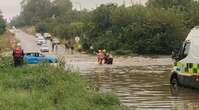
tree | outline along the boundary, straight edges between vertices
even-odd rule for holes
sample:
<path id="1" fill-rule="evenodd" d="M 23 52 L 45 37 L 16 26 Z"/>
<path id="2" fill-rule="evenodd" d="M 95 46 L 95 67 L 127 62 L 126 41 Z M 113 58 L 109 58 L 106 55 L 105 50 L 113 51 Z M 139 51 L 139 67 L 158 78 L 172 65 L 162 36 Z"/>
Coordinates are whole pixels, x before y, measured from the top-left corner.
<path id="1" fill-rule="evenodd" d="M 72 2 L 69 0 L 54 0 L 53 5 L 54 5 L 54 9 L 53 7 L 55 14 L 54 12 L 55 16 L 61 16 L 65 15 L 65 13 L 72 10 Z"/>
<path id="2" fill-rule="evenodd" d="M 151 7 L 155 7 L 167 9 L 172 8 L 177 8 L 182 10 L 186 10 L 190 4 L 194 1 L 192 0 L 149 0 L 147 3 L 148 6 Z"/>
<path id="3" fill-rule="evenodd" d="M 198 0 L 150 0 L 147 2 L 147 6 L 150 7 L 154 7 L 160 9 L 170 10 L 171 9 L 176 11 L 176 15 L 177 14 L 182 16 L 182 19 L 181 19 L 184 23 L 186 27 L 187 28 L 191 29 L 192 28 L 197 25 L 198 25 L 198 18 L 197 20 L 199 13 L 199 4 Z"/>
<path id="4" fill-rule="evenodd" d="M 92 18 L 91 18 L 94 23 L 95 23 L 97 28 L 102 31 L 107 29 L 108 28 L 112 25 L 111 22 L 111 14 L 112 12 L 117 6 L 113 4 L 109 4 L 107 5 L 102 5 L 95 10 L 94 10 L 92 14 Z"/>
<path id="5" fill-rule="evenodd" d="M 72 36 L 80 36 L 78 37 L 82 36 L 82 35 L 84 28 L 84 23 L 82 22 L 72 22 L 71 24 L 70 22 L 69 29 L 70 30 L 68 30 Z"/>
<path id="6" fill-rule="evenodd" d="M 22 5 L 22 11 L 20 15 L 20 20 L 23 20 L 26 26 L 27 25 L 34 25 L 42 21 L 45 21 L 46 18 L 52 17 L 53 13 L 52 9 L 52 5 L 50 0 L 23 0 Z"/>

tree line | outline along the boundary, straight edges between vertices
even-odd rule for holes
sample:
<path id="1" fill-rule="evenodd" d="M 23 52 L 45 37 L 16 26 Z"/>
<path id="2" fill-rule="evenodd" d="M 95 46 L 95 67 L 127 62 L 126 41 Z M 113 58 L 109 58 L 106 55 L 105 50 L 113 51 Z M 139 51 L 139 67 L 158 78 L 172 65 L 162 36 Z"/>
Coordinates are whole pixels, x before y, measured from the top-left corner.
<path id="1" fill-rule="evenodd" d="M 31 25 L 35 26 L 38 32 L 49 32 L 58 37 L 62 39 L 69 39 L 78 36 L 81 38 L 81 43 L 84 49 L 88 51 L 91 46 L 96 50 L 101 49 L 107 49 L 108 51 L 112 51 L 118 54 L 138 53 L 139 54 L 169 54 L 173 51 L 179 49 L 181 44 L 187 35 L 190 29 L 199 24 L 199 5 L 198 1 L 194 0 L 149 0 L 145 6 L 139 5 L 133 5 L 129 7 L 121 6 L 114 4 L 107 4 L 101 5 L 95 9 L 91 11 L 85 10 L 79 10 L 81 11 L 74 10 L 71 1 L 67 0 L 25 0 L 21 3 L 22 9 L 20 15 L 16 17 L 12 20 L 11 24 L 17 26 L 22 26 Z"/>
<path id="2" fill-rule="evenodd" d="M 6 23 L 1 12 L 1 9 L 0 12 L 0 35 L 2 35 L 6 30 Z"/>

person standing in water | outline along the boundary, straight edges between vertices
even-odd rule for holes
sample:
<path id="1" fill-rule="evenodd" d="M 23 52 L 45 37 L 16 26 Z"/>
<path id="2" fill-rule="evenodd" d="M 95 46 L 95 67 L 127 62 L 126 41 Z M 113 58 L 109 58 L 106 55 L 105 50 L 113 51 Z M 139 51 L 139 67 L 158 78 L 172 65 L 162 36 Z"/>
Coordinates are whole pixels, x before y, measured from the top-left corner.
<path id="1" fill-rule="evenodd" d="M 98 63 L 101 65 L 103 64 L 104 56 L 104 52 L 103 54 L 102 50 L 99 50 L 97 56 Z"/>
<path id="2" fill-rule="evenodd" d="M 71 38 L 69 42 L 68 42 L 70 53 L 73 54 L 74 52 L 74 42 Z"/>

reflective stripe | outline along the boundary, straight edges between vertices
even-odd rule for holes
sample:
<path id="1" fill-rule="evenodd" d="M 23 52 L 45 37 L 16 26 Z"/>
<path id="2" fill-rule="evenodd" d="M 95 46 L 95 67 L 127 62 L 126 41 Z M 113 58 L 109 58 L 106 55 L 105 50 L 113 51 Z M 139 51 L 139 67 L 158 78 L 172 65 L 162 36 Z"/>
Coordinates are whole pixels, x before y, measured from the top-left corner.
<path id="1" fill-rule="evenodd" d="M 197 68 L 198 66 L 198 64 L 193 64 L 193 68 Z"/>
<path id="2" fill-rule="evenodd" d="M 180 71 L 178 72 L 189 75 L 198 75 L 199 77 L 199 64 L 188 63 L 184 63 L 178 62 L 176 67 L 176 71 Z"/>
<path id="3" fill-rule="evenodd" d="M 181 67 L 181 63 L 179 61 L 177 64 L 177 67 Z"/>

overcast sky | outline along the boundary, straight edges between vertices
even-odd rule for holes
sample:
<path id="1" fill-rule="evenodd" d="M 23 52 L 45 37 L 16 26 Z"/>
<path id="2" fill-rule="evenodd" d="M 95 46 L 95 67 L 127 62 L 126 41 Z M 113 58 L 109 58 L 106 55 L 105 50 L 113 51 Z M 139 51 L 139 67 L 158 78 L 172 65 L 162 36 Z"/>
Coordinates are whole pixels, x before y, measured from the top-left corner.
<path id="1" fill-rule="evenodd" d="M 114 2 L 112 3 L 123 4 L 129 5 L 131 4 L 130 0 L 70 0 L 72 1 L 74 6 L 77 9 L 81 9 L 79 8 L 84 9 L 84 8 L 89 9 L 94 9 L 95 7 L 101 5 L 99 4 Z M 17 15 L 20 11 L 20 4 L 21 0 L 0 0 L 0 10 L 2 11 L 5 18 L 9 19 Z M 144 3 L 148 0 L 131 0 L 135 3 Z"/>

